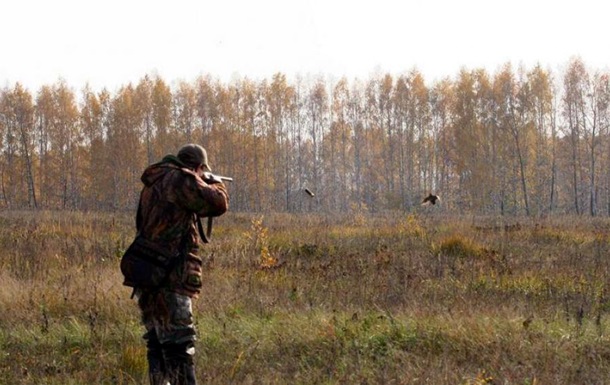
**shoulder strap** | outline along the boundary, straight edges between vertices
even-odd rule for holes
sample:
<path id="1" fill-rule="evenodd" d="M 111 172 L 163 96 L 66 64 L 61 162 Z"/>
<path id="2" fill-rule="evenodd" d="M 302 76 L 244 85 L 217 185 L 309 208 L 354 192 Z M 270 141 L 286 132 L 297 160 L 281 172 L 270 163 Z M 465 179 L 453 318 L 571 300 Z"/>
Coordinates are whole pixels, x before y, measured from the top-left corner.
<path id="1" fill-rule="evenodd" d="M 138 205 L 136 217 L 136 231 L 139 233 L 142 223 L 142 217 L 141 202 L 141 198 L 138 202 Z"/>
<path id="2" fill-rule="evenodd" d="M 207 225 L 207 229 L 206 232 L 204 232 L 200 216 L 198 215 L 197 214 L 196 218 L 198 230 L 203 243 L 210 243 L 212 231 L 213 217 L 208 217 Z"/>

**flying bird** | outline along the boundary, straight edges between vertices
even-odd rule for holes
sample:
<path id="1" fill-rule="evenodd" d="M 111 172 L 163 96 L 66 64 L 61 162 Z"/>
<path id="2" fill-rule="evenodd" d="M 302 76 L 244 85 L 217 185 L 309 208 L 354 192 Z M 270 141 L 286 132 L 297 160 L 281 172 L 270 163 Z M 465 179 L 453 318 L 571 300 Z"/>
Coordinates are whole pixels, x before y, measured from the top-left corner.
<path id="1" fill-rule="evenodd" d="M 427 205 L 431 204 L 434 205 L 438 202 L 436 201 L 440 201 L 440 197 L 437 195 L 433 195 L 431 192 L 427 197 L 426 196 L 422 202 L 422 205 Z"/>
<path id="2" fill-rule="evenodd" d="M 307 188 L 304 189 L 304 190 L 310 197 L 314 197 L 315 195 L 312 191 Z"/>

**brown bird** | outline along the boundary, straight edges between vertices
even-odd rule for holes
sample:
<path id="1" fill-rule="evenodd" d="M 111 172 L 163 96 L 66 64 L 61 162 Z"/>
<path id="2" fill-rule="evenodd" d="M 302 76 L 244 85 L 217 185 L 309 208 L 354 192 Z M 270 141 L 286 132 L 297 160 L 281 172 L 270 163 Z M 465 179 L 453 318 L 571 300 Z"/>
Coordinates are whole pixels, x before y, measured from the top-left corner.
<path id="1" fill-rule="evenodd" d="M 314 197 L 315 195 L 312 191 L 307 188 L 304 189 L 304 190 L 309 196 Z"/>
<path id="2" fill-rule="evenodd" d="M 433 195 L 431 192 L 427 197 L 426 196 L 422 202 L 422 205 L 426 205 L 430 204 L 434 205 L 438 202 L 440 201 L 440 197 L 437 195 Z"/>

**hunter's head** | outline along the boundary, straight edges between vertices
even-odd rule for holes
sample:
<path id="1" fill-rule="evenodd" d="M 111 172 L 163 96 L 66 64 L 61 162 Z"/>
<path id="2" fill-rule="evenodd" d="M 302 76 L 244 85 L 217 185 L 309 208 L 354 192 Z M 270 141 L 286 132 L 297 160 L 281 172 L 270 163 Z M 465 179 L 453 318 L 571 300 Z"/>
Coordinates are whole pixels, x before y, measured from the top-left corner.
<path id="1" fill-rule="evenodd" d="M 205 149 L 201 146 L 196 144 L 187 144 L 181 147 L 177 155 L 178 159 L 188 167 L 194 170 L 198 170 L 200 168 L 204 171 L 211 171 L 208 161 L 207 153 Z"/>

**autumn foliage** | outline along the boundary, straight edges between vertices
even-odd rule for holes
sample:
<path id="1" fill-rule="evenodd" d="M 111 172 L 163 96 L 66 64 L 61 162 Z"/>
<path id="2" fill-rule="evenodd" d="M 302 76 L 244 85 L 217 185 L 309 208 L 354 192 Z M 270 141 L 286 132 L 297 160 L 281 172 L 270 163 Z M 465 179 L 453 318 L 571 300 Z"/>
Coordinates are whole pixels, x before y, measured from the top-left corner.
<path id="1" fill-rule="evenodd" d="M 573 58 L 559 74 L 540 67 L 515 69 L 508 63 L 492 74 L 482 69 L 464 69 L 454 76 L 428 83 L 417 70 L 398 75 L 373 75 L 367 80 L 304 78 L 289 80 L 282 74 L 258 81 L 242 78 L 225 84 L 209 76 L 170 85 L 161 77 L 145 75 L 137 84 L 127 84 L 114 91 L 85 88 L 76 91 L 62 81 L 30 91 L 17 84 L 0 89 L 0 207 L 85 210 L 132 210 L 140 187 L 139 176 L 144 167 L 187 142 L 197 142 L 207 147 L 214 171 L 236 178 L 231 187 L 232 210 L 255 212 L 380 212 L 386 210 L 418 210 L 422 198 L 432 192 L 443 197 L 442 204 L 433 210 L 456 213 L 545 215 L 551 213 L 606 215 L 610 214 L 610 84 L 607 72 L 590 69 L 578 58 Z M 315 193 L 313 199 L 303 193 L 306 188 Z"/>

